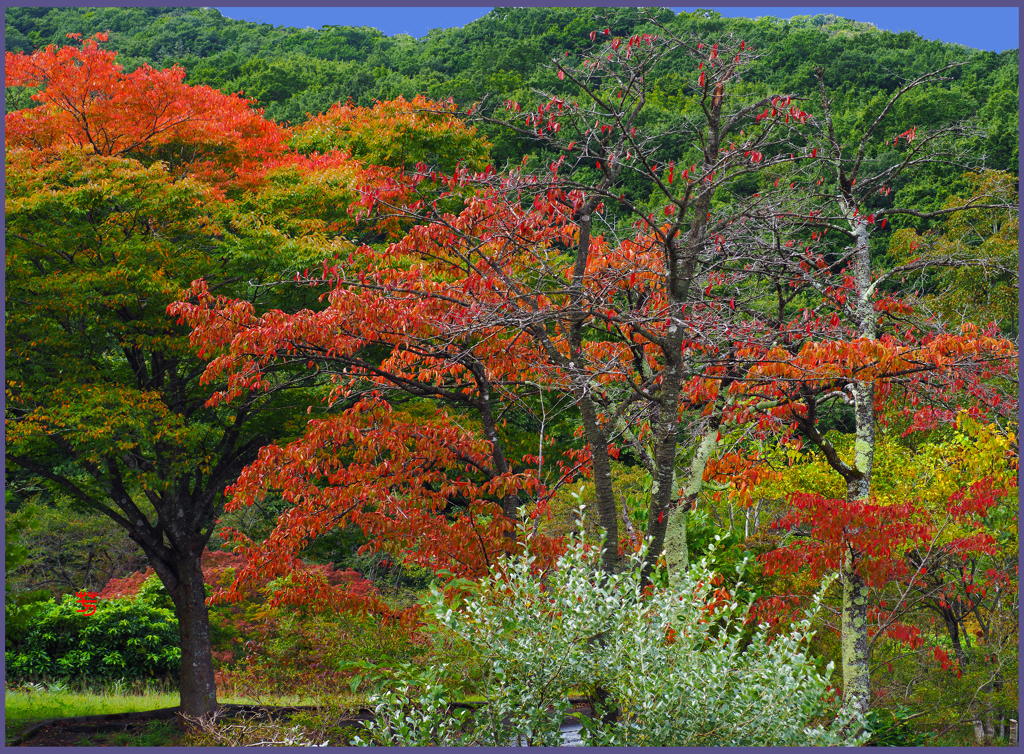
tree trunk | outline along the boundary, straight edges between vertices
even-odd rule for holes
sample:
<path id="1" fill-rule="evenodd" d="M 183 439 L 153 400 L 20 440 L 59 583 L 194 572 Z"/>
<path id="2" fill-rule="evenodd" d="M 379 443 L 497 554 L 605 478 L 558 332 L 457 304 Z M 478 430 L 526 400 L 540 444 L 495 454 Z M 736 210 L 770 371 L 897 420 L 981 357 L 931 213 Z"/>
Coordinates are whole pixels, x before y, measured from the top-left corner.
<path id="1" fill-rule="evenodd" d="M 845 556 L 841 571 L 843 587 L 841 652 L 843 683 L 843 706 L 847 709 L 867 713 L 870 701 L 870 680 L 868 658 L 868 625 L 867 621 L 868 589 L 856 571 L 856 565 L 853 555 L 848 551 Z"/>
<path id="2" fill-rule="evenodd" d="M 201 553 L 193 557 L 184 557 L 179 560 L 176 587 L 168 590 L 174 602 L 179 623 L 181 650 L 180 701 L 182 714 L 194 718 L 206 717 L 217 709 L 216 689 L 204 579 L 201 567 Z"/>
<path id="3" fill-rule="evenodd" d="M 942 610 L 942 616 L 956 656 L 960 665 L 966 665 L 968 662 L 968 658 L 964 650 L 960 639 L 959 622 L 956 616 L 952 611 L 946 610 Z"/>
<path id="4" fill-rule="evenodd" d="M 594 405 L 586 396 L 579 401 L 580 410 L 587 439 L 591 452 L 596 499 L 595 504 L 598 514 L 598 523 L 604 531 L 606 537 L 602 554 L 602 568 L 609 573 L 615 572 L 620 564 L 619 549 L 618 517 L 615 493 L 612 480 L 607 438 L 600 425 Z"/>
<path id="5" fill-rule="evenodd" d="M 843 587 L 842 632 L 843 706 L 847 709 L 867 714 L 870 704 L 869 643 L 867 613 L 869 594 L 866 584 L 856 571 L 857 554 L 848 549 L 844 556 L 841 572 Z M 874 382 L 856 380 L 851 386 L 854 398 L 856 420 L 854 466 L 859 475 L 847 477 L 847 502 L 866 501 L 870 498 L 872 473 L 876 441 L 874 427 Z M 875 317 L 871 300 L 871 270 L 866 221 L 850 217 L 855 236 L 854 275 L 858 295 L 856 317 L 860 336 L 872 340 L 876 338 Z"/>
<path id="6" fill-rule="evenodd" d="M 667 524 L 664 543 L 666 562 L 670 583 L 677 584 L 689 568 L 689 556 L 687 542 L 687 517 L 690 510 L 694 509 L 703 485 L 703 476 L 708 464 L 718 445 L 722 415 L 727 399 L 729 380 L 720 383 L 710 422 L 695 452 L 680 492 L 681 506 L 671 512 Z"/>
<path id="7" fill-rule="evenodd" d="M 670 512 L 665 534 L 664 547 L 670 584 L 676 585 L 689 569 L 689 557 L 687 539 L 687 521 L 688 511 L 680 507 Z"/>

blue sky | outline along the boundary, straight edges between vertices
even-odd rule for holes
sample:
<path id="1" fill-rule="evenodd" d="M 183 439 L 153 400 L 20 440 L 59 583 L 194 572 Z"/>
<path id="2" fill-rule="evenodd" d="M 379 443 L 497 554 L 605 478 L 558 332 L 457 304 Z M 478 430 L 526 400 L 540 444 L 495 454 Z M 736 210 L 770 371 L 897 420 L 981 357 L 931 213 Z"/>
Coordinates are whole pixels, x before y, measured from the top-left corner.
<path id="1" fill-rule="evenodd" d="M 728 7 L 709 5 L 726 17 L 774 16 L 779 18 L 830 13 L 855 20 L 870 22 L 880 28 L 896 32 L 910 30 L 925 38 L 957 43 L 980 49 L 998 52 L 1019 47 L 1019 7 L 809 7 L 790 6 L 780 7 Z M 222 14 L 231 18 L 288 26 L 317 28 L 329 24 L 376 27 L 388 35 L 407 33 L 417 37 L 424 36 L 430 29 L 461 26 L 485 14 L 490 7 L 387 7 L 217 7 Z M 691 12 L 700 6 L 672 9 Z"/>

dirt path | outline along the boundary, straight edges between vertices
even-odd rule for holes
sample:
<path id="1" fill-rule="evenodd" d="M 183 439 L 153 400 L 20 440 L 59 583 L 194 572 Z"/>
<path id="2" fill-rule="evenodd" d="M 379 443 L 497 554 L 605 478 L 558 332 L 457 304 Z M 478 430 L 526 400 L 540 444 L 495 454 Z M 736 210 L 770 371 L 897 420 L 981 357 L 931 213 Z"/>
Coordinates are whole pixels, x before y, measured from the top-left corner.
<path id="1" fill-rule="evenodd" d="M 184 737 L 176 718 L 178 707 L 148 711 L 49 719 L 30 724 L 9 742 L 6 746 L 125 746 L 136 745 L 159 746 L 183 746 Z"/>

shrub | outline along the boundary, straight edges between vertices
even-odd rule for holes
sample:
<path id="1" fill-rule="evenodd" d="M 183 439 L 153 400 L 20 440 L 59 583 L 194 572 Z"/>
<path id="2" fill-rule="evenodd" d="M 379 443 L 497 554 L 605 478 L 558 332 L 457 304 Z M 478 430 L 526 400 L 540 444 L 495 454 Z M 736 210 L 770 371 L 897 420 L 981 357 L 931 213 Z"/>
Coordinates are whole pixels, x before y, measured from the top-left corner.
<path id="1" fill-rule="evenodd" d="M 546 581 L 532 576 L 529 551 L 505 564 L 504 573 L 495 573 L 473 590 L 461 608 L 449 606 L 441 592 L 433 590 L 432 610 L 439 621 L 463 638 L 467 652 L 480 656 L 487 668 L 479 692 L 488 701 L 478 710 L 450 711 L 450 695 L 442 682 L 446 669 L 435 669 L 372 700 L 378 717 L 353 743 L 398 746 L 534 745 L 557 746 L 562 743 L 559 729 L 572 690 L 588 690 L 604 720 L 581 719 L 585 744 L 607 746 L 775 746 L 834 745 L 865 739 L 866 733 L 847 737 L 845 730 L 861 730 L 864 721 L 837 719 L 826 725 L 813 723 L 826 714 L 827 676 L 818 673 L 805 648 L 811 635 L 807 618 L 792 631 L 769 640 L 765 630 L 743 637 L 742 625 L 748 608 L 735 602 L 703 561 L 693 567 L 678 587 L 641 588 L 642 552 L 624 574 L 601 574 L 596 553 L 575 539 Z"/>
<path id="2" fill-rule="evenodd" d="M 7 512 L 5 516 L 5 649 L 11 649 L 21 642 L 34 622 L 45 609 L 46 601 L 50 599 L 51 593 L 47 590 L 40 590 L 19 591 L 14 588 L 13 574 L 30 560 L 30 552 L 23 542 L 24 537 L 36 522 L 37 510 L 27 506 L 16 512 Z M 5 492 L 5 503 L 9 505 L 13 497 L 10 492 Z"/>
<path id="3" fill-rule="evenodd" d="M 8 533 L 8 554 L 13 543 L 25 556 L 12 568 L 7 557 L 6 584 L 17 592 L 35 592 L 43 590 L 59 602 L 65 594 L 75 594 L 78 590 L 97 591 L 111 578 L 130 572 L 145 563 L 145 556 L 136 544 L 129 539 L 124 529 L 104 515 L 76 509 L 72 503 L 60 497 L 48 502 L 24 502 L 12 516 L 8 505 L 8 531 L 12 522 L 18 530 L 15 542 Z M 35 499 L 48 497 L 40 493 Z"/>
<path id="4" fill-rule="evenodd" d="M 870 740 L 864 745 L 874 747 L 909 747 L 928 746 L 932 739 L 927 735 L 914 731 L 908 722 L 909 714 L 908 710 L 901 706 L 894 710 L 888 709 L 879 709 L 869 711 L 866 716 L 867 728 L 870 732 Z"/>
<path id="5" fill-rule="evenodd" d="M 225 686 L 245 690 L 246 694 L 274 692 L 310 696 L 357 691 L 361 685 L 372 685 L 377 678 L 385 677 L 404 665 L 426 665 L 431 661 L 430 649 L 422 637 L 397 624 L 383 624 L 372 616 L 353 616 L 340 614 L 306 615 L 279 610 L 262 615 L 245 650 L 244 660 L 234 669 L 220 671 Z"/>
<path id="6" fill-rule="evenodd" d="M 141 600 L 100 601 L 94 615 L 77 612 L 81 605 L 73 598 L 67 595 L 60 605 L 50 601 L 22 642 L 13 650 L 4 653 L 8 680 L 21 681 L 58 678 L 100 680 L 176 677 L 180 670 L 180 642 L 178 622 L 171 610 L 154 607 Z"/>

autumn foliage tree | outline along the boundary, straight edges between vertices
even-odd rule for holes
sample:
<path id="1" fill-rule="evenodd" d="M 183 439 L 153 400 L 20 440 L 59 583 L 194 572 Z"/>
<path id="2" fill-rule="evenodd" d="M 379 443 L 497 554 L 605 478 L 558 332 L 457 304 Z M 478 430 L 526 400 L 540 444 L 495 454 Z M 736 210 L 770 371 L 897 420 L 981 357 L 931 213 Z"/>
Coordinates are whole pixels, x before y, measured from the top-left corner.
<path id="1" fill-rule="evenodd" d="M 239 542 L 249 557 L 249 566 L 239 573 L 234 589 L 265 573 L 286 573 L 303 547 L 319 534 L 347 523 L 361 526 L 373 547 L 402 548 L 408 561 L 460 576 L 481 576 L 509 546 L 520 508 L 533 500 L 538 487 L 537 474 L 520 459 L 507 456 L 506 422 L 502 417 L 523 389 L 538 355 L 513 334 L 464 327 L 474 300 L 463 279 L 444 280 L 448 266 L 413 262 L 389 249 L 380 253 L 366 246 L 348 255 L 350 267 L 328 262 L 308 284 L 331 283 L 326 309 L 294 312 L 271 311 L 258 317 L 249 303 L 212 295 L 202 282 L 193 285 L 194 302 L 183 301 L 170 309 L 194 326 L 193 339 L 212 358 L 205 380 L 226 380 L 227 389 L 214 398 L 225 402 L 274 387 L 275 374 L 284 369 L 313 367 L 332 376 L 329 416 L 309 422 L 302 438 L 284 446 L 268 446 L 232 488 L 232 506 L 251 505 L 273 490 L 294 506 L 264 543 Z M 314 592 L 321 602 L 341 604 L 348 595 Z M 295 581 L 295 588 L 313 597 L 314 584 Z"/>
<path id="2" fill-rule="evenodd" d="M 730 323 L 743 294 L 734 291 L 751 272 L 744 264 L 745 215 L 756 211 L 761 200 L 742 191 L 741 184 L 796 157 L 784 149 L 808 116 L 787 95 L 749 96 L 734 89 L 756 53 L 742 40 L 699 41 L 676 38 L 665 28 L 652 27 L 652 32 L 617 38 L 608 27 L 590 33 L 592 45 L 578 56 L 568 51 L 552 63 L 552 91 L 528 106 L 514 100 L 471 108 L 474 116 L 506 128 L 544 148 L 545 160 L 537 169 L 513 169 L 507 178 L 482 183 L 482 198 L 493 219 L 486 237 L 477 212 L 449 218 L 423 217 L 428 232 L 410 234 L 403 247 L 438 257 L 440 248 L 456 249 L 502 297 L 500 305 L 482 307 L 479 321 L 528 335 L 544 355 L 548 379 L 573 396 L 586 445 L 578 459 L 594 484 L 597 520 L 609 537 L 604 567 L 614 569 L 620 558 L 620 496 L 613 487 L 609 459 L 623 453 L 647 469 L 653 481 L 643 536 L 652 540 L 647 570 L 652 571 L 664 549 L 671 574 L 687 568 L 686 517 L 697 501 L 712 456 L 736 408 L 727 395 L 736 375 L 728 370 L 724 353 L 732 349 Z M 688 89 L 696 104 L 692 118 L 676 129 L 658 132 L 646 123 L 652 83 L 664 70 L 689 70 Z M 551 237 L 541 247 L 522 227 L 551 227 Z M 664 145 L 685 137 L 692 145 L 688 153 L 673 155 Z M 785 117 L 762 118 L 784 100 L 789 111 Z"/>
<path id="3" fill-rule="evenodd" d="M 5 54 L 5 86 L 36 88 L 31 97 L 39 105 L 10 113 L 5 119 L 6 148 L 24 148 L 46 153 L 68 145 L 104 156 L 137 158 L 146 163 L 162 161 L 176 177 L 194 174 L 221 187 L 228 187 L 286 149 L 287 131 L 264 119 L 249 101 L 237 95 L 227 95 L 206 86 L 190 86 L 184 83 L 185 73 L 179 66 L 157 71 L 146 64 L 127 74 L 116 61 L 116 52 L 99 48 L 108 38 L 104 33 L 82 40 L 80 46 L 48 47 L 30 54 Z"/>
<path id="4" fill-rule="evenodd" d="M 545 481 L 556 486 L 572 468 L 585 470 L 595 481 L 599 522 L 609 536 L 604 566 L 613 570 L 619 561 L 619 512 L 608 459 L 625 447 L 651 470 L 655 480 L 646 535 L 653 538 L 651 569 L 662 548 L 671 513 L 678 509 L 680 525 L 669 554 L 685 567 L 685 514 L 696 499 L 726 405 L 723 370 L 706 375 L 693 365 L 717 361 L 722 313 L 735 310 L 735 302 L 711 295 L 743 238 L 742 207 L 714 208 L 711 198 L 744 177 L 791 158 L 776 147 L 807 115 L 793 106 L 793 124 L 779 117 L 761 125 L 760 113 L 781 98 L 733 99 L 728 90 L 751 53 L 741 41 L 706 44 L 647 34 L 615 39 L 608 33 L 580 61 L 557 61 L 553 78 L 573 83 L 574 96 L 547 95 L 529 114 L 511 100 L 496 112 L 480 107 L 474 112 L 539 140 L 556 155 L 540 172 L 515 168 L 503 174 L 460 167 L 447 176 L 421 162 L 411 174 L 411 191 L 440 181 L 448 196 L 464 197 L 453 209 L 439 200 L 385 197 L 379 185 L 367 184 L 361 204 L 416 224 L 409 233 L 382 253 L 366 247 L 315 272 L 307 281 L 331 286 L 324 311 L 272 312 L 257 319 L 245 305 L 197 292 L 201 302 L 173 309 L 196 327 L 194 339 L 217 354 L 208 378 L 228 375 L 236 396 L 261 386 L 264 373 L 286 362 L 303 362 L 338 373 L 337 400 L 372 388 L 470 409 L 493 458 L 485 467 L 477 460 L 475 475 L 498 479 L 541 462 L 543 453 L 508 459 L 496 418 L 532 389 L 569 393 L 578 412 L 585 446 L 567 465 Z M 342 448 L 311 425 L 304 441 L 276 460 L 266 453 L 253 476 L 263 486 L 313 485 L 311 494 L 296 494 L 296 502 L 313 498 L 322 509 L 316 514 L 301 506 L 279 537 L 294 552 L 300 541 L 355 512 L 351 484 L 343 485 L 344 505 L 324 505 L 343 479 L 326 447 Z M 696 164 L 678 166 L 654 154 L 658 135 L 644 133 L 641 118 L 652 72 L 671 63 L 674 55 L 689 60 L 703 115 L 691 130 L 704 146 Z M 711 414 L 701 433 L 709 435 L 681 483 L 676 467 L 683 447 L 677 425 L 682 410 Z M 494 489 L 507 521 L 514 520 L 530 489 L 525 475 L 511 489 Z M 626 175 L 641 180 L 655 198 L 643 203 L 620 187 Z M 449 482 L 431 505 L 435 514 L 443 500 L 466 496 Z M 246 502 L 264 489 L 238 486 L 235 498 Z M 396 458 L 389 456 L 382 480 L 397 472 Z M 352 421 L 353 408 L 331 421 Z M 417 483 L 438 483 L 417 470 Z M 417 496 L 403 493 L 403 502 L 412 508 Z M 384 359 L 368 357 L 372 345 Z M 366 433 L 346 434 L 358 443 Z"/>
<path id="5" fill-rule="evenodd" d="M 6 461 L 40 478 L 78 504 L 110 516 L 140 546 L 172 597 L 179 620 L 182 652 L 181 711 L 201 717 L 217 705 L 200 558 L 223 505 L 222 491 L 281 427 L 273 402 L 255 394 L 227 409 L 205 406 L 211 389 L 198 384 L 202 363 L 190 349 L 186 330 L 167 317 L 165 308 L 196 277 L 244 295 L 247 278 L 239 273 L 271 248 L 240 245 L 222 215 L 226 194 L 248 181 L 258 181 L 265 162 L 284 151 L 286 132 L 261 117 L 244 99 L 182 84 L 181 70 L 157 71 L 144 67 L 126 75 L 96 37 L 74 46 L 6 56 L 6 86 L 38 88 L 33 95 L 39 106 L 6 115 Z"/>
<path id="6" fill-rule="evenodd" d="M 203 281 L 196 290 L 228 292 L 253 307 L 318 305 L 309 288 L 272 284 L 331 253 L 353 249 L 350 235 L 395 233 L 396 227 L 366 206 L 357 217 L 346 211 L 369 183 L 385 201 L 399 204 L 411 188 L 400 166 L 366 164 L 338 146 L 304 155 L 288 148 L 289 132 L 264 119 L 244 98 L 184 84 L 181 69 L 123 71 L 98 36 L 73 46 L 7 56 L 7 87 L 32 87 L 39 106 L 7 115 L 6 271 L 7 275 L 7 460 L 40 477 L 82 505 L 104 513 L 127 530 L 167 588 L 180 619 L 183 658 L 181 692 L 183 713 L 200 717 L 217 706 L 201 558 L 224 504 L 222 493 L 267 442 L 289 430 L 289 405 L 280 390 L 316 392 L 317 375 L 278 373 L 269 378 L 279 390 L 248 393 L 230 405 L 209 400 L 228 385 L 201 382 L 203 355 L 192 350 L 183 327 L 165 309 L 193 279 Z M 388 406 L 366 396 L 350 403 L 352 421 L 371 427 L 387 416 Z M 381 125 L 389 120 L 378 107 L 347 123 L 354 134 L 364 125 L 379 145 Z M 482 464 L 479 445 L 449 443 L 461 463 Z M 422 487 L 437 483 L 434 498 L 446 498 L 435 463 L 424 461 Z M 405 426 L 414 438 L 420 427 L 413 419 L 390 422 L 387 436 L 398 438 Z M 515 486 L 504 469 L 495 471 L 488 489 Z M 382 604 L 361 599 L 357 607 L 387 611 Z M 483 528 L 507 529 L 500 515 Z M 443 145 L 446 132 L 443 124 L 431 137 Z M 473 142 L 471 133 L 460 127 L 461 144 Z M 416 102 L 435 114 L 445 108 Z M 472 548 L 472 538 L 452 539 Z"/>
<path id="7" fill-rule="evenodd" d="M 333 150 L 346 152 L 365 164 L 398 168 L 413 173 L 419 163 L 450 174 L 460 164 L 474 170 L 482 170 L 488 163 L 488 143 L 460 119 L 455 104 L 433 102 L 421 94 L 408 101 L 401 97 L 366 107 L 337 103 L 322 114 L 313 116 L 295 128 L 290 144 L 297 151 L 308 154 L 312 152 L 327 153 Z"/>
<path id="8" fill-rule="evenodd" d="M 797 308 L 789 336 L 781 341 L 767 334 L 751 343 L 744 356 L 752 359 L 744 390 L 754 400 L 773 405 L 771 421 L 799 432 L 800 440 L 816 448 L 845 485 L 845 494 L 836 500 L 809 493 L 793 496 L 795 521 L 812 526 L 824 549 L 802 548 L 805 558 L 824 558 L 840 573 L 842 586 L 842 658 L 844 704 L 865 710 L 869 703 L 869 585 L 902 572 L 902 552 L 913 543 L 923 546 L 935 534 L 930 522 L 912 502 L 882 504 L 875 499 L 872 484 L 879 418 L 910 409 L 919 422 L 935 416 L 924 408 L 939 396 L 972 412 L 1009 411 L 992 392 L 1015 371 L 1016 346 L 995 330 L 966 321 L 950 328 L 942 321 L 920 316 L 912 285 L 917 276 L 938 268 L 981 266 L 992 261 L 943 249 L 906 257 L 887 269 L 879 266 L 871 244 L 893 217 L 939 218 L 970 210 L 1008 210 L 1003 194 L 977 194 L 968 201 L 925 213 L 885 201 L 909 172 L 966 159 L 960 150 L 966 126 L 956 121 L 894 134 L 885 132 L 889 112 L 910 92 L 941 80 L 941 71 L 919 77 L 899 88 L 852 138 L 838 132 L 825 82 L 821 80 L 820 133 L 811 149 L 817 164 L 818 179 L 804 189 L 810 201 L 800 209 L 778 202 L 775 220 L 802 214 L 800 232 L 780 233 L 772 222 L 762 223 L 763 233 L 779 248 L 778 263 L 790 288 L 811 292 L 814 305 Z M 837 406 L 848 406 L 853 430 L 852 454 L 843 454 L 822 427 L 823 418 Z M 975 515 L 983 516 L 992 499 L 981 497 Z M 775 181 L 775 188 L 791 179 L 785 173 Z M 902 295 L 893 290 L 899 284 L 908 292 Z M 831 241 L 839 234 L 841 246 Z"/>

